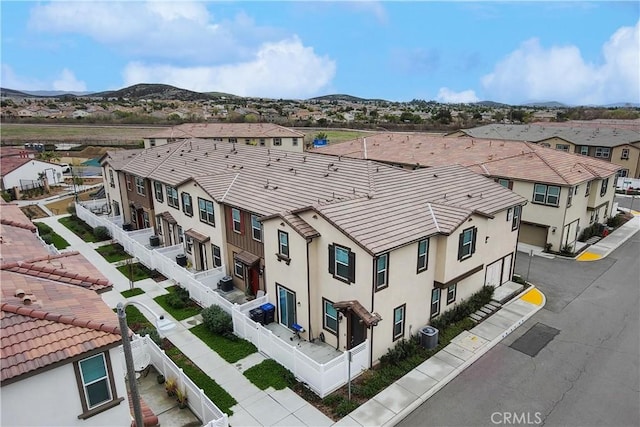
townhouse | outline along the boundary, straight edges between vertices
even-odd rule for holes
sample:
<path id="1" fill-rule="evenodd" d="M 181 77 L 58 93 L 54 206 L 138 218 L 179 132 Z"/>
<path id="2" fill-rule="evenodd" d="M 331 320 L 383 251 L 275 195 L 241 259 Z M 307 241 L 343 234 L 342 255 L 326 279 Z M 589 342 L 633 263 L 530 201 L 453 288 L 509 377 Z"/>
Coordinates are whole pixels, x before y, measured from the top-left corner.
<path id="1" fill-rule="evenodd" d="M 451 137 L 466 137 L 499 140 L 511 140 L 532 142 L 550 148 L 591 157 L 610 162 L 618 167 L 618 177 L 640 178 L 640 123 L 636 120 L 624 121 L 630 123 L 622 124 L 617 121 L 608 122 L 603 120 L 593 124 L 582 122 L 567 122 L 567 124 L 553 123 L 522 125 L 512 125 L 492 124 L 475 128 L 457 131 L 447 135 Z"/>
<path id="2" fill-rule="evenodd" d="M 314 152 L 377 160 L 410 169 L 455 164 L 464 166 L 473 171 L 491 178 L 528 200 L 521 213 L 515 212 L 522 220 L 519 237 L 520 242 L 559 252 L 564 249 L 573 252 L 576 248 L 576 241 L 582 229 L 594 223 L 603 222 L 612 215 L 617 165 L 604 161 L 548 148 L 543 145 L 517 141 L 441 137 L 420 133 L 382 133 L 313 150 Z"/>
<path id="3" fill-rule="evenodd" d="M 0 276 L 2 351 L 0 424 L 15 426 L 57 425 L 64 426 L 89 426 L 128 425 L 131 421 L 120 351 L 121 337 L 116 314 L 103 302 L 99 294 L 111 289 L 111 284 L 90 262 L 77 252 L 66 252 L 56 255 L 49 253 L 36 234 L 36 228 L 16 205 L 1 203 L 2 219 L 0 225 L 2 257 Z"/>
<path id="4" fill-rule="evenodd" d="M 301 153 L 304 149 L 304 133 L 271 123 L 188 123 L 165 129 L 148 137 L 144 138 L 144 148 L 163 145 L 180 140 L 194 138 L 204 139 L 216 142 L 232 143 L 246 145 L 258 146 Z"/>
<path id="5" fill-rule="evenodd" d="M 292 152 L 194 139 L 146 149 L 123 159 L 110 154 L 102 158 L 106 181 L 111 169 L 121 182 L 118 186 L 105 185 L 111 201 L 121 206 L 131 205 L 131 191 L 125 191 L 127 175 L 140 178 L 150 205 L 149 215 L 157 220 L 150 223 L 165 245 L 182 245 L 190 269 L 203 270 L 221 266 L 232 278 L 235 287 L 253 295 L 263 290 L 276 308 L 276 321 L 286 328 L 301 330 L 302 339 L 324 341 L 339 350 L 349 350 L 368 339 L 373 363 L 398 340 L 417 333 L 418 329 L 486 284 L 497 286 L 511 279 L 521 206 L 527 201 L 497 183 L 457 165 L 411 171 L 367 160 Z M 123 209 L 126 224 L 138 213 Z M 147 226 L 136 221 L 137 229 Z"/>

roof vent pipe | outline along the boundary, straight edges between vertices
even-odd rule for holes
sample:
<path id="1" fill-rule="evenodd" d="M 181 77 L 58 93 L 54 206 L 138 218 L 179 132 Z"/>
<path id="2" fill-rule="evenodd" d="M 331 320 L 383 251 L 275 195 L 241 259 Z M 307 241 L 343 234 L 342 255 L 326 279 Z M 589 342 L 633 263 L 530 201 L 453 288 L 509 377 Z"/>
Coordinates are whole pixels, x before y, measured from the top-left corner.
<path id="1" fill-rule="evenodd" d="M 25 291 L 23 289 L 19 288 L 15 290 L 15 292 L 14 296 L 18 297 L 19 298 L 23 298 L 25 294 Z"/>

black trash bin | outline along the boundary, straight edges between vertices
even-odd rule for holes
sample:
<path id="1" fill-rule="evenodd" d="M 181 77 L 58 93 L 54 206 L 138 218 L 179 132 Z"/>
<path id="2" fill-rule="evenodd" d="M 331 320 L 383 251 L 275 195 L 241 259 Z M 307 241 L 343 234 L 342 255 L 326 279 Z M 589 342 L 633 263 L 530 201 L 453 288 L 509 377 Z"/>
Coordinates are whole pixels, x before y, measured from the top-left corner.
<path id="1" fill-rule="evenodd" d="M 256 308 L 251 310 L 250 309 L 249 313 L 251 320 L 263 324 L 265 323 L 264 318 L 264 311 L 260 308 Z"/>
<path id="2" fill-rule="evenodd" d="M 176 263 L 182 267 L 186 267 L 187 265 L 187 258 L 185 254 L 178 254 L 176 257 Z"/>
<path id="3" fill-rule="evenodd" d="M 133 225 L 130 223 L 123 223 L 122 227 L 124 231 L 132 231 L 133 229 Z"/>
<path id="4" fill-rule="evenodd" d="M 151 247 L 156 247 L 160 246 L 160 240 L 159 236 L 155 235 L 153 235 L 149 237 L 149 243 Z"/>
<path id="5" fill-rule="evenodd" d="M 421 346 L 427 349 L 431 349 L 435 348 L 438 344 L 439 333 L 438 329 L 431 326 L 427 326 L 420 329 L 420 342 Z"/>
<path id="6" fill-rule="evenodd" d="M 275 321 L 275 306 L 270 303 L 266 303 L 259 307 L 263 310 L 264 314 L 264 324 L 269 324 Z"/>

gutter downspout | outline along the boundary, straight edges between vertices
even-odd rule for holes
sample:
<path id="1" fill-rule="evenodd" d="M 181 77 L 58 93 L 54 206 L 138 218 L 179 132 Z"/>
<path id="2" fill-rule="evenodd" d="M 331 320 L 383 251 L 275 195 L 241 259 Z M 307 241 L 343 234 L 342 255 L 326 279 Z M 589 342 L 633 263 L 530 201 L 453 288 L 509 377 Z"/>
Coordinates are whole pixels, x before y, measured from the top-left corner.
<path id="1" fill-rule="evenodd" d="M 308 314 L 309 335 L 308 339 L 310 343 L 312 340 L 311 305 L 310 290 L 310 284 L 309 251 L 309 247 L 312 239 L 306 239 L 307 243 L 306 248 L 306 258 L 307 262 L 306 266 L 307 274 L 307 292 Z"/>
<path id="2" fill-rule="evenodd" d="M 373 343 L 374 327 L 373 325 L 369 328 L 371 332 L 370 340 L 369 359 L 369 364 L 368 368 L 371 368 L 373 364 Z M 371 313 L 375 313 L 374 306 L 375 292 L 372 287 L 371 309 Z M 375 269 L 375 265 L 374 263 L 374 267 Z"/>

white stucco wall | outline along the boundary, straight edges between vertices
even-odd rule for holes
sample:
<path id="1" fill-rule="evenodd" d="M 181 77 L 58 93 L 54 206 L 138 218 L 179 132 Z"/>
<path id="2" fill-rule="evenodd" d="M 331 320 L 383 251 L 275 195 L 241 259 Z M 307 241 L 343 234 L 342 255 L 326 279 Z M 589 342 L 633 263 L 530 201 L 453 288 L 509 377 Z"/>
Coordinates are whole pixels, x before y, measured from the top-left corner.
<path id="1" fill-rule="evenodd" d="M 131 421 L 128 404 L 123 370 L 117 350 L 112 348 L 110 354 L 114 379 L 116 385 L 117 397 L 125 398 L 119 405 L 84 420 L 78 419 L 78 415 L 82 414 L 81 399 L 77 385 L 73 365 L 70 363 L 2 387 L 1 412 L 1 425 L 6 426 L 128 426 Z"/>
<path id="2" fill-rule="evenodd" d="M 105 194 L 111 209 L 111 214 L 115 215 L 113 210 L 114 206 L 113 201 L 117 202 L 119 206 L 120 211 L 120 215 L 122 215 L 123 209 L 124 204 L 122 198 L 122 194 L 120 186 L 120 181 L 118 172 L 113 169 L 109 164 L 105 164 L 102 169 L 103 169 L 102 177 L 103 179 L 103 185 L 105 189 Z M 110 173 L 114 174 L 113 175 L 113 186 L 110 177 Z"/>
<path id="3" fill-rule="evenodd" d="M 20 187 L 20 180 L 30 180 L 37 181 L 40 173 L 45 172 L 49 185 L 52 185 L 60 183 L 64 181 L 62 166 L 55 164 L 32 159 L 31 160 L 18 168 L 4 175 L 3 180 L 3 184 L 6 189 L 16 187 Z"/>

